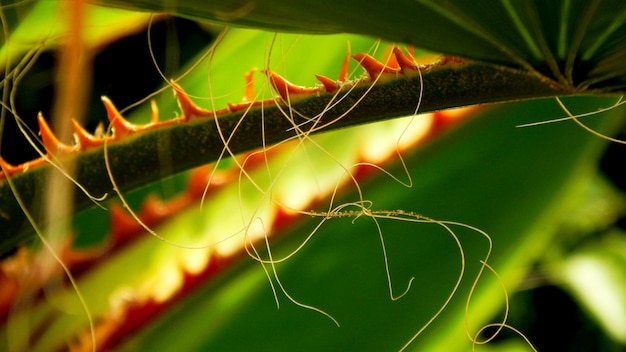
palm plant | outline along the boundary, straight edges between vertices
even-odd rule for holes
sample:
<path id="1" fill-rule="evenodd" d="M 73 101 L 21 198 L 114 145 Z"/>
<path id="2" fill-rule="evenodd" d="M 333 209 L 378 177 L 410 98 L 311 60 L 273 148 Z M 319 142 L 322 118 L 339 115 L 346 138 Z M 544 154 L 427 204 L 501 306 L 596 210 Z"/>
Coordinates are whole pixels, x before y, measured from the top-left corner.
<path id="1" fill-rule="evenodd" d="M 138 125 L 125 124 L 109 100 L 104 101 L 113 129 L 89 136 L 76 127 L 82 151 L 73 151 L 64 133 L 72 130 L 67 116 L 81 116 L 80 98 L 52 112 L 61 145 L 40 118 L 43 143 L 38 160 L 18 166 L 2 161 L 0 214 L 2 253 L 16 252 L 3 260 L 4 327 L 0 337 L 9 350 L 114 347 L 121 349 L 232 350 L 462 350 L 488 340 L 494 331 L 507 330 L 508 296 L 522 281 L 538 275 L 565 288 L 617 344 L 626 342 L 626 335 L 618 320 L 624 318 L 624 240 L 613 225 L 623 213 L 624 199 L 599 173 L 598 161 L 610 138 L 624 128 L 620 98 L 626 83 L 625 7 L 620 1 L 481 2 L 412 2 L 399 0 L 389 4 L 340 2 L 292 4 L 278 1 L 238 4 L 104 1 L 81 10 L 81 3 L 29 2 L 4 6 L 5 39 L 1 54 L 5 69 L 3 122 L 21 115 L 13 95 L 37 53 L 50 46 L 71 57 L 72 43 L 81 43 L 93 51 L 154 21 L 151 11 L 257 29 L 253 30 L 209 28 L 218 38 L 198 52 L 207 53 L 198 65 L 169 74 L 176 78 L 177 101 L 169 92 L 155 97 L 161 116 L 182 115 L 172 123 L 157 123 L 147 101 L 124 116 Z M 314 89 L 291 88 L 267 71 L 246 82 L 235 78 L 254 66 L 277 72 L 292 81 L 311 86 L 313 73 L 336 76 L 348 45 L 353 52 L 370 52 L 383 66 L 360 54 L 349 68 L 352 73 Z M 391 41 L 415 46 L 419 57 L 429 50 L 455 56 L 422 66 L 402 47 L 388 55 Z M 465 111 L 463 120 L 442 112 L 382 122 L 401 116 L 489 102 L 508 103 Z M 56 253 L 75 278 L 69 285 L 59 269 L 49 271 L 48 253 Z M 63 86 L 75 95 L 83 86 L 70 83 L 81 76 L 60 64 Z M 482 348 L 531 348 L 520 335 L 501 343 L 493 342 Z M 258 29 L 311 33 L 349 32 L 357 35 L 308 36 L 264 33 Z M 48 15 L 59 7 L 78 11 L 64 30 L 65 18 Z M 568 121 L 524 128 L 515 126 L 567 116 Z M 44 242 L 41 254 L 16 246 Z M 597 296 L 612 297 L 609 315 Z M 211 162 L 193 173 L 180 171 Z M 575 117 L 591 112 L 593 116 L 582 121 Z M 477 334 L 491 322 L 496 323 L 482 335 Z M 100 6 L 120 6 L 140 13 Z M 361 34 L 389 41 L 381 44 Z"/>

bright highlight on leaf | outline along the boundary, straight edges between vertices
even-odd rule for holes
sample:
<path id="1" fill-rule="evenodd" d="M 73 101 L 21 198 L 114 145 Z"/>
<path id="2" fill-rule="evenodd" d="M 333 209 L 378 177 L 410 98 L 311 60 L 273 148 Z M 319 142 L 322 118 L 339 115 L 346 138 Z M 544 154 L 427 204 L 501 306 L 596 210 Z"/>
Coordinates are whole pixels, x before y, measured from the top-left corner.
<path id="1" fill-rule="evenodd" d="M 622 343 L 626 343 L 626 299 L 626 290 L 623 284 L 624 272 L 623 273 L 624 254 L 620 255 L 619 250 L 613 253 L 588 251 L 588 253 L 581 253 L 573 256 L 564 262 L 562 268 L 566 284 L 581 301 L 594 317 L 611 336 Z M 614 241 L 619 247 L 625 244 Z"/>

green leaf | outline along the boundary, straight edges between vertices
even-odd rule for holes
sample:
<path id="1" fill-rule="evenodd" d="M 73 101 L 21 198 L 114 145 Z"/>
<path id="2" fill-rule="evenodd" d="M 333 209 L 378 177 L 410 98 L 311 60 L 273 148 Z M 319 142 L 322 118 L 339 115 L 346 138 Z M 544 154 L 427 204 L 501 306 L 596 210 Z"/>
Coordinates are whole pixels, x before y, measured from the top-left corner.
<path id="1" fill-rule="evenodd" d="M 397 350 L 432 317 L 451 292 L 460 269 L 459 251 L 449 233 L 435 224 L 419 224 L 394 220 L 380 220 L 396 295 L 403 290 L 411 277 L 416 278 L 408 295 L 395 302 L 390 299 L 385 276 L 383 257 L 375 225 L 367 216 L 328 220 L 299 254 L 276 266 L 278 274 L 288 293 L 302 303 L 312 305 L 333 315 L 342 326 L 337 327 L 323 315 L 295 306 L 279 292 L 280 310 L 275 306 L 267 278 L 258 263 L 244 259 L 237 267 L 183 301 L 129 342 L 125 349 L 196 350 L 340 350 L 351 349 L 367 351 Z M 408 158 L 415 186 L 409 189 L 389 180 L 387 176 L 376 177 L 362 186 L 365 197 L 374 202 L 373 209 L 412 211 L 435 219 L 459 221 L 485 230 L 493 238 L 494 250 L 489 262 L 499 273 L 510 291 L 553 235 L 558 219 L 568 208 L 568 195 L 592 174 L 604 141 L 583 131 L 571 122 L 518 130 L 515 125 L 561 114 L 553 100 L 511 104 L 485 111 L 481 117 L 442 139 L 412 153 Z M 468 350 L 470 343 L 464 332 L 464 311 L 470 288 L 488 248 L 487 240 L 476 232 L 453 226 L 462 243 L 467 265 L 462 285 L 442 315 L 410 346 L 409 350 Z M 504 296 L 500 285 L 491 274 L 485 272 L 472 298 L 469 313 L 472 334 L 500 309 Z M 275 259 L 293 250 L 320 220 L 314 217 L 272 246 Z M 602 118 L 598 116 L 586 121 L 596 127 L 613 125 L 623 118 L 623 108 Z M 355 195 L 344 195 L 337 202 L 354 200 Z M 592 109 L 590 100 L 573 102 Z M 397 164 L 392 173 L 402 173 Z"/>
<path id="2" fill-rule="evenodd" d="M 31 1 L 17 2 L 0 10 L 7 19 L 7 32 L 0 40 L 0 66 L 3 70 L 7 64 L 11 66 L 24 57 L 26 53 L 32 53 L 43 48 L 55 48 L 62 40 L 64 35 L 67 31 L 67 24 L 63 3 L 53 0 Z M 126 34 L 130 31 L 142 28 L 147 22 L 150 16 L 149 14 L 108 8 L 90 6 L 85 21 L 87 25 L 86 34 L 84 39 L 87 46 L 94 47 L 102 46 Z"/>
<path id="3" fill-rule="evenodd" d="M 495 0 L 473 2 L 461 0 L 429 1 L 394 0 L 385 2 L 344 0 L 336 1 L 301 1 L 269 0 L 252 2 L 237 0 L 213 2 L 201 1 L 174 2 L 155 0 L 148 0 L 139 3 L 125 0 L 104 0 L 101 4 L 150 11 L 164 11 L 199 20 L 208 20 L 233 25 L 283 31 L 295 31 L 304 33 L 343 32 L 363 34 L 391 41 L 415 45 L 425 49 L 508 66 L 520 67 L 548 76 L 563 88 L 574 90 L 599 89 L 610 91 L 623 90 L 626 85 L 626 50 L 623 45 L 626 40 L 626 3 L 620 0 L 568 1 L 549 0 L 527 1 Z"/>

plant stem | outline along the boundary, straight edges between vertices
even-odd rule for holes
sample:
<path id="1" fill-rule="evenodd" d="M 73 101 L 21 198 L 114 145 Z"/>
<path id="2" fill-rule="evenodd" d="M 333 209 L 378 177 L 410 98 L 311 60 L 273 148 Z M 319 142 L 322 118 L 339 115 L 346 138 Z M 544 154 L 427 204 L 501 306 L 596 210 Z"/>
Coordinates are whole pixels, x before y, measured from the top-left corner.
<path id="1" fill-rule="evenodd" d="M 121 191 L 129 191 L 168 176 L 199 165 L 215 162 L 223 153 L 224 143 L 221 136 L 228 140 L 229 151 L 235 154 L 274 144 L 304 134 L 315 133 L 414 114 L 421 93 L 420 113 L 469 105 L 562 95 L 569 92 L 559 91 L 551 82 L 526 72 L 487 64 L 450 62 L 433 66 L 421 75 L 416 74 L 385 77 L 375 84 L 357 84 L 349 90 L 345 88 L 336 93 L 313 94 L 294 98 L 289 105 L 281 102 L 267 106 L 253 108 L 248 111 L 228 114 L 217 118 L 192 118 L 189 122 L 166 125 L 107 143 L 107 152 L 112 175 Z M 112 193 L 112 185 L 106 169 L 103 146 L 84 151 L 73 153 L 60 157 L 61 162 L 74 161 L 76 166 L 76 181 L 95 197 Z M 6 181 L 0 179 L 0 254 L 33 237 L 32 232 Z M 21 173 L 12 175 L 16 188 L 33 214 L 38 214 L 43 184 L 52 172 L 59 172 L 48 164 L 43 164 Z M 75 204 L 77 211 L 92 205 L 92 201 L 81 192 L 76 193 Z M 169 168 L 163 169 L 161 160 L 168 160 Z"/>

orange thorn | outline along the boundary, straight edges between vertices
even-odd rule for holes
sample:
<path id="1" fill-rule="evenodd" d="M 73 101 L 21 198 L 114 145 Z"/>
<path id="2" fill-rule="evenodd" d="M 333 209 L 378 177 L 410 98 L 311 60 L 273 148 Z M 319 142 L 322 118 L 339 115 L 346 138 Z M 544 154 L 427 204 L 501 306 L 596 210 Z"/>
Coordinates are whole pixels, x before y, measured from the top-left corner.
<path id="1" fill-rule="evenodd" d="M 97 138 L 104 138 L 106 137 L 105 133 L 106 133 L 103 122 L 101 120 L 96 127 L 96 128 L 93 135 Z"/>
<path id="2" fill-rule="evenodd" d="M 43 145 L 47 152 L 51 155 L 58 155 L 59 153 L 66 154 L 74 151 L 78 148 L 75 146 L 69 146 L 60 142 L 54 134 L 45 120 L 41 112 L 38 115 L 38 121 Z"/>
<path id="3" fill-rule="evenodd" d="M 155 124 L 158 123 L 159 119 L 159 114 L 158 107 L 155 101 L 156 100 L 151 100 L 151 120 L 150 118 L 151 124 Z"/>
<path id="4" fill-rule="evenodd" d="M 117 246 L 122 245 L 132 239 L 133 235 L 142 230 L 141 225 L 128 213 L 126 209 L 121 206 L 113 203 L 109 209 L 109 213 L 111 230 L 111 246 Z"/>
<path id="5" fill-rule="evenodd" d="M 223 113 L 227 113 L 229 112 L 234 113 L 240 111 L 246 110 L 254 107 L 261 106 L 270 105 L 274 103 L 273 99 L 267 99 L 263 101 L 246 102 L 236 103 L 237 104 L 231 103 L 227 103 L 227 108 L 218 110 L 216 112 L 216 117 Z"/>
<path id="6" fill-rule="evenodd" d="M 246 103 L 253 102 L 255 98 L 255 94 L 254 79 L 253 81 L 254 72 L 258 69 L 254 68 L 253 68 L 250 70 L 245 74 L 244 73 L 244 78 L 246 82 L 246 86 L 244 96 L 242 99 L 242 103 Z"/>
<path id="7" fill-rule="evenodd" d="M 119 112 L 112 102 L 108 98 L 104 96 L 101 98 L 104 104 L 107 111 L 107 114 L 113 129 L 113 139 L 118 140 L 129 134 L 136 132 L 141 128 L 128 122 Z"/>
<path id="8" fill-rule="evenodd" d="M 337 90 L 340 86 L 339 82 L 331 79 L 325 76 L 316 74 L 315 76 L 322 84 L 327 92 L 333 92 Z"/>
<path id="9" fill-rule="evenodd" d="M 404 72 L 407 70 L 418 70 L 419 64 L 416 63 L 410 49 L 408 56 L 403 53 L 399 47 L 393 47 L 393 54 L 402 72 Z"/>
<path id="10" fill-rule="evenodd" d="M 191 117 L 196 116 L 200 117 L 213 115 L 213 112 L 199 107 L 192 101 L 182 88 L 182 87 L 173 81 L 170 82 L 174 89 L 178 102 L 178 104 L 182 112 L 181 120 L 188 121 Z"/>
<path id="11" fill-rule="evenodd" d="M 182 210 L 190 205 L 193 200 L 188 194 L 184 193 L 181 195 L 164 201 L 152 194 L 147 196 L 142 205 L 139 216 L 142 221 L 148 225 L 155 224 L 166 219 L 173 214 Z"/>
<path id="12" fill-rule="evenodd" d="M 410 45 L 407 49 L 407 51 L 411 58 L 415 58 L 415 47 L 412 45 Z"/>
<path id="13" fill-rule="evenodd" d="M 145 198 L 141 207 L 140 217 L 144 223 L 153 223 L 159 219 L 170 213 L 170 208 L 167 203 L 162 201 L 155 194 L 150 194 Z"/>
<path id="14" fill-rule="evenodd" d="M 253 103 L 249 102 L 242 102 L 240 103 L 227 103 L 227 108 L 228 112 L 232 112 L 232 113 L 240 111 L 245 110 L 251 107 Z"/>
<path id="15" fill-rule="evenodd" d="M 316 74 L 315 76 L 322 84 L 327 92 L 333 92 L 340 88 L 342 83 L 346 82 L 348 77 L 349 64 L 351 56 L 351 51 L 350 42 L 348 42 L 346 53 L 338 78 L 336 81 L 329 78 L 325 76 Z"/>
<path id="16" fill-rule="evenodd" d="M 351 55 L 351 51 L 350 42 L 348 42 L 346 53 L 338 78 L 338 81 L 343 82 L 347 81 L 349 67 L 349 63 Z"/>
<path id="17" fill-rule="evenodd" d="M 205 195 L 205 190 L 208 182 L 210 182 L 206 195 L 208 195 L 217 190 L 222 186 L 226 185 L 237 177 L 238 173 L 233 169 L 219 171 L 215 173 L 212 173 L 212 166 L 206 165 L 193 169 L 189 178 L 187 189 L 187 195 L 190 200 L 199 199 Z"/>
<path id="18" fill-rule="evenodd" d="M 8 175 L 13 175 L 19 172 L 24 172 L 34 167 L 47 163 L 45 159 L 40 157 L 36 159 L 22 163 L 16 166 L 14 166 L 3 160 L 5 169 L 7 172 L 7 174 L 0 172 L 0 179 L 4 178 Z M 0 211 L 0 217 L 2 215 Z"/>
<path id="19" fill-rule="evenodd" d="M 382 63 L 371 56 L 367 54 L 363 53 L 353 55 L 353 58 L 358 61 L 361 66 L 367 71 L 369 75 L 371 80 L 375 80 L 379 76 L 382 74 L 396 74 L 400 72 L 400 68 L 394 68 L 386 66 Z"/>
<path id="20" fill-rule="evenodd" d="M 267 75 L 270 82 L 274 89 L 278 92 L 282 99 L 286 101 L 289 99 L 289 95 L 311 94 L 320 92 L 320 87 L 310 87 L 298 86 L 293 84 L 282 77 L 276 73 L 268 70 L 263 70 L 262 72 Z"/>
<path id="21" fill-rule="evenodd" d="M 244 95 L 240 103 L 227 103 L 227 110 L 230 112 L 236 112 L 248 109 L 252 107 L 258 106 L 264 103 L 254 101 L 255 97 L 255 93 L 254 82 L 253 78 L 254 72 L 258 69 L 254 68 L 244 74 L 244 78 L 246 82 L 246 86 L 245 90 Z M 222 113 L 222 110 L 218 110 L 217 113 Z"/>
<path id="22" fill-rule="evenodd" d="M 463 58 L 455 56 L 450 56 L 446 55 L 436 64 L 440 66 L 451 64 L 463 64 L 467 62 L 467 60 Z"/>
<path id="23" fill-rule="evenodd" d="M 22 169 L 20 166 L 15 166 L 11 164 L 6 161 L 0 156 L 0 179 L 2 179 L 6 177 L 5 172 L 9 175 L 13 175 L 14 174 Z"/>
<path id="24" fill-rule="evenodd" d="M 391 47 L 384 51 L 387 53 L 387 59 L 385 63 L 386 66 L 389 67 L 396 69 L 400 69 L 401 67 L 393 51 L 395 47 Z"/>
<path id="25" fill-rule="evenodd" d="M 77 139 L 77 144 L 80 150 L 86 150 L 103 144 L 103 138 L 98 138 L 88 132 L 76 121 L 72 118 L 72 122 L 74 130 L 74 134 L 76 141 Z"/>

